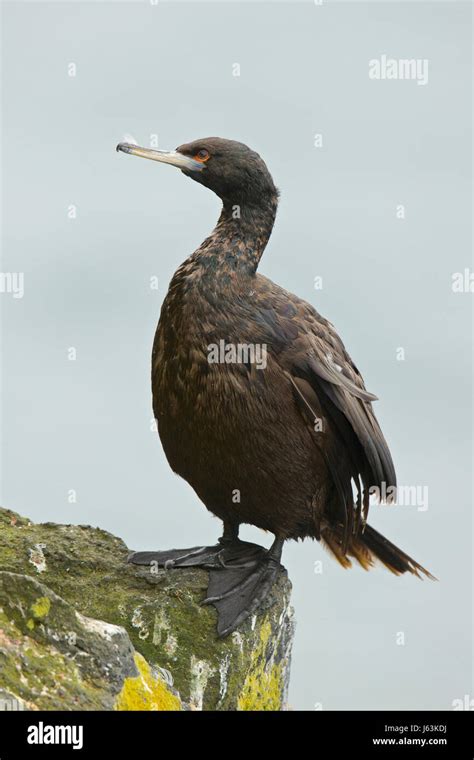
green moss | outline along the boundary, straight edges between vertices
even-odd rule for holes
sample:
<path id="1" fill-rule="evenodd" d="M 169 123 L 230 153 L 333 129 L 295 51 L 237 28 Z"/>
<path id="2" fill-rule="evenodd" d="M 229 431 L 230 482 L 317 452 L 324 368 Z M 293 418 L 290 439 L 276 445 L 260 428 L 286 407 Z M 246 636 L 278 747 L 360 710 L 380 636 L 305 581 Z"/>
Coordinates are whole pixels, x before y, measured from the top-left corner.
<path id="1" fill-rule="evenodd" d="M 88 683 L 82 679 L 76 664 L 56 650 L 53 646 L 39 643 L 25 636 L 7 617 L 4 613 L 0 613 L 0 687 L 13 698 L 23 702 L 27 709 L 38 710 L 71 710 L 75 709 L 96 710 L 104 709 L 105 703 L 103 690 L 93 683 Z"/>
<path id="2" fill-rule="evenodd" d="M 181 703 L 179 698 L 169 690 L 163 680 L 153 674 L 150 667 L 146 661 L 140 654 L 135 653 L 135 662 L 139 673 L 137 677 L 130 677 L 125 679 L 122 689 L 115 702 L 114 709 L 121 711 L 181 711 Z"/>

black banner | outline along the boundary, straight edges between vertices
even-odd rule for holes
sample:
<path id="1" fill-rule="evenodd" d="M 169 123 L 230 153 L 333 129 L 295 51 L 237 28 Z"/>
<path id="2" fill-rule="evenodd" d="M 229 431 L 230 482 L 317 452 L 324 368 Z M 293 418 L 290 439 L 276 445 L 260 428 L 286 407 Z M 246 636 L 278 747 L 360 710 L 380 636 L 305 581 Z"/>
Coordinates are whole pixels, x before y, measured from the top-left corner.
<path id="1" fill-rule="evenodd" d="M 344 752 L 360 752 L 373 757 L 434 757 L 472 760 L 474 753 L 473 713 L 468 711 L 438 712 L 255 712 L 251 713 L 239 712 L 147 712 L 62 712 L 6 711 L 0 713 L 0 760 L 14 760 L 25 757 L 96 757 L 99 752 L 120 757 L 146 753 L 158 754 L 174 744 L 177 755 L 182 756 L 188 748 L 195 753 L 225 752 L 226 741 L 231 738 L 233 751 L 248 742 L 248 751 L 254 754 L 256 737 L 260 739 L 268 751 L 278 742 L 280 752 L 294 737 L 295 747 L 308 744 L 308 750 L 316 755 L 324 749 L 338 754 Z"/>

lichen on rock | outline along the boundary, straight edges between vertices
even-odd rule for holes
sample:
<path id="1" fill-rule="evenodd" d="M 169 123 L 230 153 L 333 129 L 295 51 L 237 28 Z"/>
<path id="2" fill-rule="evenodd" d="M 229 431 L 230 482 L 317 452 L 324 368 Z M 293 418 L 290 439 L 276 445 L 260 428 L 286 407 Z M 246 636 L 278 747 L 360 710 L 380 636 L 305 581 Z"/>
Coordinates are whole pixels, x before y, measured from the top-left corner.
<path id="1" fill-rule="evenodd" d="M 0 701 L 11 699 L 22 709 L 229 710 L 282 710 L 286 705 L 294 624 L 290 601 L 291 584 L 283 573 L 276 582 L 266 609 L 224 640 L 216 636 L 216 613 L 212 607 L 200 605 L 207 588 L 207 572 L 201 569 L 155 570 L 126 564 L 129 551 L 122 540 L 96 527 L 34 523 L 8 510 L 0 509 Z"/>
<path id="2" fill-rule="evenodd" d="M 139 674 L 135 677 L 127 677 L 124 681 L 122 688 L 115 701 L 114 709 L 120 710 L 171 711 L 178 711 L 182 709 L 181 701 L 177 695 L 172 693 L 158 673 L 153 671 L 141 654 L 135 653 L 135 663 Z"/>

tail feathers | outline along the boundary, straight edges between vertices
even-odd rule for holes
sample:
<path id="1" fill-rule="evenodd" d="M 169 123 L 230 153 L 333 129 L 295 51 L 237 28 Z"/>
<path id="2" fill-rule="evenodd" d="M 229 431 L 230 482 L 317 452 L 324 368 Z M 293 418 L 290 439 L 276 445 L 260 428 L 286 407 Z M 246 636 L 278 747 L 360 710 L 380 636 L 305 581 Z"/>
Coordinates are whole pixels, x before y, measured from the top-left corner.
<path id="1" fill-rule="evenodd" d="M 349 557 L 355 558 L 364 569 L 369 570 L 374 564 L 374 559 L 378 559 L 393 573 L 397 575 L 409 572 L 420 578 L 424 575 L 433 580 L 437 580 L 431 573 L 370 526 L 366 524 L 364 532 L 349 537 L 349 542 L 346 554 L 343 550 L 344 532 L 343 525 L 324 529 L 321 536 L 324 542 L 342 566 L 346 568 L 351 567 L 351 561 Z"/>

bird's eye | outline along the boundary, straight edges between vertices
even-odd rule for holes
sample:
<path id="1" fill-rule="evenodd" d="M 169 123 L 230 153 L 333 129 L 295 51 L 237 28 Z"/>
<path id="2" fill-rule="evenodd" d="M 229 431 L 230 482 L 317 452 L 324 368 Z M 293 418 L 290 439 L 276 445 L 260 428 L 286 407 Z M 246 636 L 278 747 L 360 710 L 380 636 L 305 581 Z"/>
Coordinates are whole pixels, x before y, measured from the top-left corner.
<path id="1" fill-rule="evenodd" d="M 196 153 L 195 157 L 194 155 L 195 160 L 199 161 L 204 162 L 208 160 L 210 156 L 209 152 L 205 149 L 201 149 Z"/>

